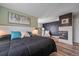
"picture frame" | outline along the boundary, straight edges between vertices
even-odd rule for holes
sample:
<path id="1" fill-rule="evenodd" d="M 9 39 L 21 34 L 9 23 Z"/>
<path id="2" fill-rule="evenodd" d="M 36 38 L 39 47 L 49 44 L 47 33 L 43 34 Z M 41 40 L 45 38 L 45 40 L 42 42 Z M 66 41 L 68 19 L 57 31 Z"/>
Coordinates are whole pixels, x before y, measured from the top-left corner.
<path id="1" fill-rule="evenodd" d="M 20 24 L 28 24 L 29 26 L 30 22 L 30 18 L 27 16 L 16 14 L 17 13 L 8 12 L 8 17 L 9 23 Z"/>
<path id="2" fill-rule="evenodd" d="M 72 26 L 72 13 L 70 13 L 63 15 L 59 16 L 59 26 Z"/>
<path id="3" fill-rule="evenodd" d="M 69 23 L 69 19 L 67 18 L 63 19 L 62 20 L 62 24 L 68 24 Z"/>

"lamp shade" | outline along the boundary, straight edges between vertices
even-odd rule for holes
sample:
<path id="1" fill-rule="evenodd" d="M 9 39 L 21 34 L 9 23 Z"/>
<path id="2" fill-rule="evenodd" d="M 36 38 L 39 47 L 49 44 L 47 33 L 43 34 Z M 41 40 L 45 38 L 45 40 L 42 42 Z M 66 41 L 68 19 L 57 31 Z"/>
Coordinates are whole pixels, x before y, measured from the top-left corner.
<path id="1" fill-rule="evenodd" d="M 9 34 L 8 33 L 2 30 L 0 30 L 0 36 L 3 35 Z"/>
<path id="2" fill-rule="evenodd" d="M 37 28 L 33 28 L 32 33 L 34 35 L 38 35 L 38 29 Z"/>

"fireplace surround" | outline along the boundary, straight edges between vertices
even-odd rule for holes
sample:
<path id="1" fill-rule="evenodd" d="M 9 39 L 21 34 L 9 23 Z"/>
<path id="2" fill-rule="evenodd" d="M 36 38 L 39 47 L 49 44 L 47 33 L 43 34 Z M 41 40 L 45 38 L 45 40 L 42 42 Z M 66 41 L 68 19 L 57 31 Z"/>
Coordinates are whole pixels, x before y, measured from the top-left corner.
<path id="1" fill-rule="evenodd" d="M 73 45 L 73 17 L 72 13 L 69 13 L 59 16 L 59 41 L 65 43 Z"/>

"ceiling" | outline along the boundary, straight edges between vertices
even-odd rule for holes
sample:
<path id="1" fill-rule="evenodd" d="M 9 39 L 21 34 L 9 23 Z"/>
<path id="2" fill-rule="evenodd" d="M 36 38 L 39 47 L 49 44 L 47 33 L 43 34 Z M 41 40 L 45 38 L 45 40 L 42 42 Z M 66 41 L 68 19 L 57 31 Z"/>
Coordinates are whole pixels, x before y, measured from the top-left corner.
<path id="1" fill-rule="evenodd" d="M 30 14 L 28 15 L 32 15 L 38 17 L 39 21 L 39 23 L 41 23 L 50 21 L 54 21 L 55 18 L 56 20 L 58 16 L 66 13 L 73 12 L 74 13 L 79 12 L 79 4 L 77 3 L 0 3 L 0 5 L 8 8 L 11 9 L 25 13 Z M 47 21 L 47 20 L 48 20 L 49 21 Z"/>

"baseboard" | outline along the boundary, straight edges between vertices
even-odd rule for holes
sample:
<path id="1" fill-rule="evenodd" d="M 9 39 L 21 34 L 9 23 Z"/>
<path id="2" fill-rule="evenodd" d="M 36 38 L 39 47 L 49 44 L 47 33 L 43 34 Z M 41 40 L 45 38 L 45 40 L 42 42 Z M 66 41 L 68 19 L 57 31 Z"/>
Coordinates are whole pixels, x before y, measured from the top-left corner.
<path id="1" fill-rule="evenodd" d="M 74 42 L 73 41 L 74 45 L 79 45 L 79 43 L 78 42 Z"/>

